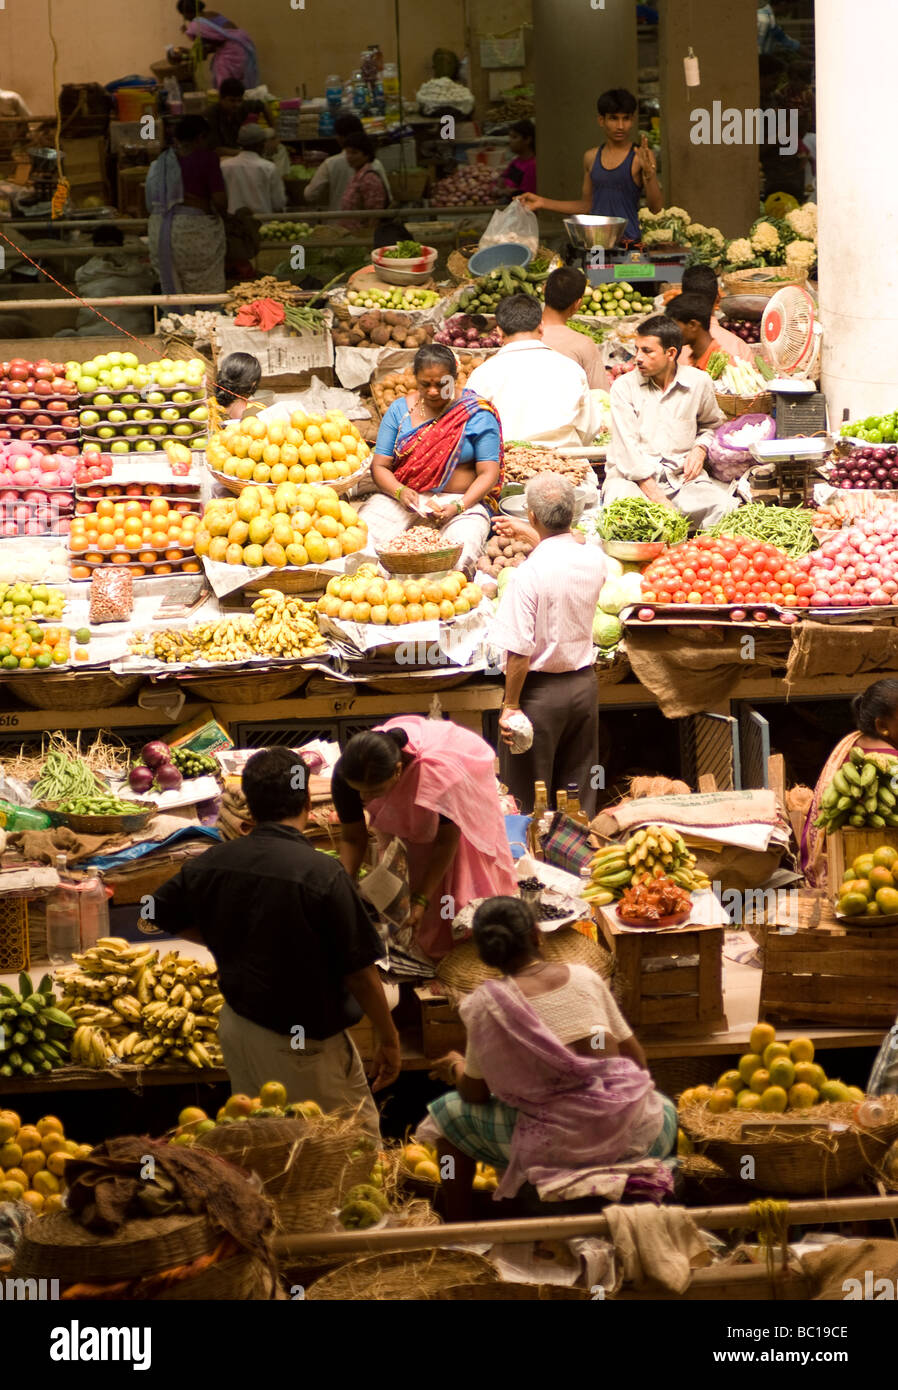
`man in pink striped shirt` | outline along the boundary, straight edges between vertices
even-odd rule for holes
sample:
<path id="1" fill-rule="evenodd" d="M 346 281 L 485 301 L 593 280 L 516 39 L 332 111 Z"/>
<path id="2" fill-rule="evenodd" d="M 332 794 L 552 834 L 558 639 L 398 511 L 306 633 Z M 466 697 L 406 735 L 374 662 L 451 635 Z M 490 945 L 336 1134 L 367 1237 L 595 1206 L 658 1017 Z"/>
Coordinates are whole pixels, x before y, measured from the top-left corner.
<path id="1" fill-rule="evenodd" d="M 503 596 L 491 633 L 491 641 L 505 651 L 505 696 L 500 718 L 500 776 L 525 813 L 533 810 L 535 780 L 543 780 L 552 797 L 576 783 L 582 808 L 591 817 L 597 797 L 593 774 L 598 755 L 598 701 L 592 637 L 592 626 L 598 597 L 607 573 L 602 549 L 578 541 L 572 532 L 575 506 L 574 486 L 563 476 L 550 472 L 537 475 L 526 487 L 529 522 L 539 543 L 514 574 Z M 506 726 L 509 712 L 521 708 L 534 727 L 533 746 L 523 754 L 511 754 Z"/>

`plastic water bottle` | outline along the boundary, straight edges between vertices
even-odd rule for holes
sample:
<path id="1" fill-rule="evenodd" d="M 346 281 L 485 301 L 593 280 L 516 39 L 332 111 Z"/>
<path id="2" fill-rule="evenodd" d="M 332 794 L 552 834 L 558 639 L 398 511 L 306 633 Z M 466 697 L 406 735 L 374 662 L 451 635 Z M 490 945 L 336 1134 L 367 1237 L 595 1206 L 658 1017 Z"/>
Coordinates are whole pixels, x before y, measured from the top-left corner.
<path id="1" fill-rule="evenodd" d="M 79 892 L 68 876 L 66 853 L 59 853 L 57 857 L 56 866 L 60 882 L 46 901 L 47 954 L 52 965 L 72 964 L 73 955 L 81 948 Z"/>
<path id="2" fill-rule="evenodd" d="M 52 823 L 49 815 L 37 809 L 15 805 L 0 799 L 0 827 L 4 828 L 11 833 L 32 829 L 48 829 Z"/>
<path id="3" fill-rule="evenodd" d="M 864 1127 L 873 1127 L 884 1122 L 887 1117 L 886 1109 L 880 1100 L 875 1097 L 869 1097 L 857 1105 L 854 1111 L 854 1117 L 857 1123 Z"/>
<path id="4" fill-rule="evenodd" d="M 80 936 L 81 950 L 86 951 L 96 944 L 97 940 L 109 935 L 109 924 L 108 892 L 100 875 L 96 873 L 77 886 L 80 909 Z"/>
<path id="5" fill-rule="evenodd" d="M 328 107 L 332 114 L 338 113 L 343 102 L 343 84 L 338 74 L 332 74 L 327 77 L 325 93 Z"/>

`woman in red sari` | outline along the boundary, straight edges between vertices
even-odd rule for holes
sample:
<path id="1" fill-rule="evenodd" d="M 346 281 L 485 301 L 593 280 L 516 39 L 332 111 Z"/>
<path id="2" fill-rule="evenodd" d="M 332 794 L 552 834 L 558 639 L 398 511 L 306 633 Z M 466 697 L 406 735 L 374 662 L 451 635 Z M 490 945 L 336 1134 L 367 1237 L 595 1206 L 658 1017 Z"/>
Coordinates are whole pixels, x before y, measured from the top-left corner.
<path id="1" fill-rule="evenodd" d="M 503 453 L 501 427 L 494 407 L 468 390 L 457 391 L 458 364 L 450 348 L 434 344 L 419 348 L 413 363 L 417 390 L 390 406 L 381 423 L 371 467 L 370 495 L 360 509 L 375 548 L 382 548 L 399 533 L 427 519 L 435 521 L 448 542 L 464 544 L 459 567 L 471 572 L 488 536 L 491 513 L 497 510 L 503 475 Z"/>
<path id="2" fill-rule="evenodd" d="M 824 887 L 826 883 L 826 861 L 825 830 L 814 825 L 820 811 L 822 798 L 835 773 L 848 760 L 852 748 L 856 746 L 867 752 L 878 752 L 898 758 L 898 680 L 887 678 L 876 682 L 851 702 L 857 731 L 847 735 L 838 743 L 826 762 L 816 785 L 813 799 L 807 815 L 801 839 L 800 860 L 807 882 L 813 886 Z"/>

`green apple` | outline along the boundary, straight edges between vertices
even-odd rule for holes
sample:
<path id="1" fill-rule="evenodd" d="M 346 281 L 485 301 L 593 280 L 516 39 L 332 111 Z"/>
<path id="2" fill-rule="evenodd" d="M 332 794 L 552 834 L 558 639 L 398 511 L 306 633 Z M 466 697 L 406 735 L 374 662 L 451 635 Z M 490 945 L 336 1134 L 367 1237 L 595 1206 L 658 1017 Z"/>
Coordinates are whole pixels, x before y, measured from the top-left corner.
<path id="1" fill-rule="evenodd" d="M 208 417 L 208 410 L 206 406 L 202 405 L 197 407 L 189 412 L 189 418 L 193 420 L 205 421 Z"/>
<path id="2" fill-rule="evenodd" d="M 135 451 L 147 452 L 155 450 L 155 446 L 152 440 L 146 439 L 141 439 L 134 445 Z"/>
<path id="3" fill-rule="evenodd" d="M 109 410 L 108 413 L 108 420 L 118 422 L 124 421 L 129 418 L 126 411 L 116 407 Z"/>
<path id="4" fill-rule="evenodd" d="M 93 362 L 96 369 L 104 369 L 110 367 L 110 360 L 108 355 L 101 355 L 94 358 Z"/>
<path id="5" fill-rule="evenodd" d="M 192 395 L 189 391 L 182 390 L 174 392 L 172 398 L 173 402 L 181 404 L 186 403 L 193 399 Z"/>
<path id="6" fill-rule="evenodd" d="M 121 454 L 130 452 L 130 445 L 128 441 L 123 439 L 115 439 L 110 446 L 110 453 L 117 453 Z"/>
<path id="7" fill-rule="evenodd" d="M 154 436 L 164 436 L 167 432 L 165 424 L 153 424 L 148 427 L 147 433 Z"/>
<path id="8" fill-rule="evenodd" d="M 177 385 L 178 377 L 174 374 L 170 372 L 160 372 L 156 379 L 159 386 L 165 389 L 171 389 Z"/>
<path id="9" fill-rule="evenodd" d="M 65 371 L 76 370 L 80 373 L 82 367 L 81 363 L 73 359 L 64 362 Z"/>
<path id="10" fill-rule="evenodd" d="M 123 365 L 130 368 L 137 368 L 139 364 L 137 356 L 134 353 L 129 352 L 121 354 L 121 360 Z"/>
<path id="11" fill-rule="evenodd" d="M 107 356 L 109 365 L 114 366 L 120 366 L 122 363 L 122 353 L 115 351 L 108 353 Z"/>
<path id="12" fill-rule="evenodd" d="M 102 426 L 97 429 L 96 433 L 99 438 L 110 439 L 116 435 L 116 430 L 110 426 Z"/>
<path id="13" fill-rule="evenodd" d="M 154 419 L 153 413 L 151 410 L 145 407 L 140 408 L 135 410 L 133 414 L 134 420 L 140 420 L 142 421 Z"/>
<path id="14" fill-rule="evenodd" d="M 147 401 L 152 404 L 160 404 L 166 400 L 164 393 L 157 391 L 151 391 L 147 393 Z"/>
<path id="15" fill-rule="evenodd" d="M 113 406 L 113 398 L 106 393 L 100 393 L 95 396 L 93 405 L 105 407 Z"/>
<path id="16" fill-rule="evenodd" d="M 194 428 L 186 422 L 182 422 L 174 425 L 172 433 L 178 436 L 186 436 L 194 433 Z"/>
<path id="17" fill-rule="evenodd" d="M 69 381 L 78 382 L 80 379 L 80 367 L 72 367 L 65 370 L 65 379 Z"/>
<path id="18" fill-rule="evenodd" d="M 81 424 L 86 425 L 96 424 L 100 418 L 99 414 L 93 410 L 86 410 L 81 412 L 79 418 Z"/>
<path id="19" fill-rule="evenodd" d="M 144 433 L 143 429 L 138 425 L 132 425 L 125 428 L 122 432 L 125 437 L 136 437 Z"/>
<path id="20" fill-rule="evenodd" d="M 80 389 L 83 394 L 88 394 L 96 390 L 98 386 L 98 381 L 95 377 L 88 375 L 80 376 L 79 383 Z"/>
<path id="21" fill-rule="evenodd" d="M 168 421 L 178 421 L 181 417 L 181 411 L 173 407 L 164 408 L 160 413 L 159 418 Z"/>
<path id="22" fill-rule="evenodd" d="M 135 405 L 139 403 L 140 399 L 139 395 L 132 393 L 124 394 L 120 399 L 120 404 L 125 405 Z"/>

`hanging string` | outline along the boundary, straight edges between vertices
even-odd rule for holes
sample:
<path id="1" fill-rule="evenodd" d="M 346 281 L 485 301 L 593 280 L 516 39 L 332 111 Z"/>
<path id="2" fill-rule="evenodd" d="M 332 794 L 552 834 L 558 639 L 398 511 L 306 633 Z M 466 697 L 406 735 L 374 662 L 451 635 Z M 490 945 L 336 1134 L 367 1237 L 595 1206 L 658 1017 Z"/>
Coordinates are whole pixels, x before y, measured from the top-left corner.
<path id="1" fill-rule="evenodd" d="M 70 187 L 62 172 L 62 156 L 60 147 L 62 122 L 58 78 L 58 48 L 52 22 L 52 0 L 47 0 L 47 14 L 48 30 L 52 48 L 52 77 L 53 97 L 56 117 L 55 134 L 55 143 L 57 178 L 57 183 L 51 201 L 51 220 L 56 220 L 62 216 L 68 203 Z"/>
<path id="2" fill-rule="evenodd" d="M 768 1277 L 772 1280 L 776 1273 L 775 1250 L 779 1247 L 782 1263 L 782 1273 L 787 1273 L 789 1249 L 789 1223 L 788 1218 L 789 1206 L 788 1202 L 766 1198 L 753 1201 L 749 1204 L 754 1226 L 757 1231 L 759 1244 L 765 1250 L 765 1260 Z"/>

